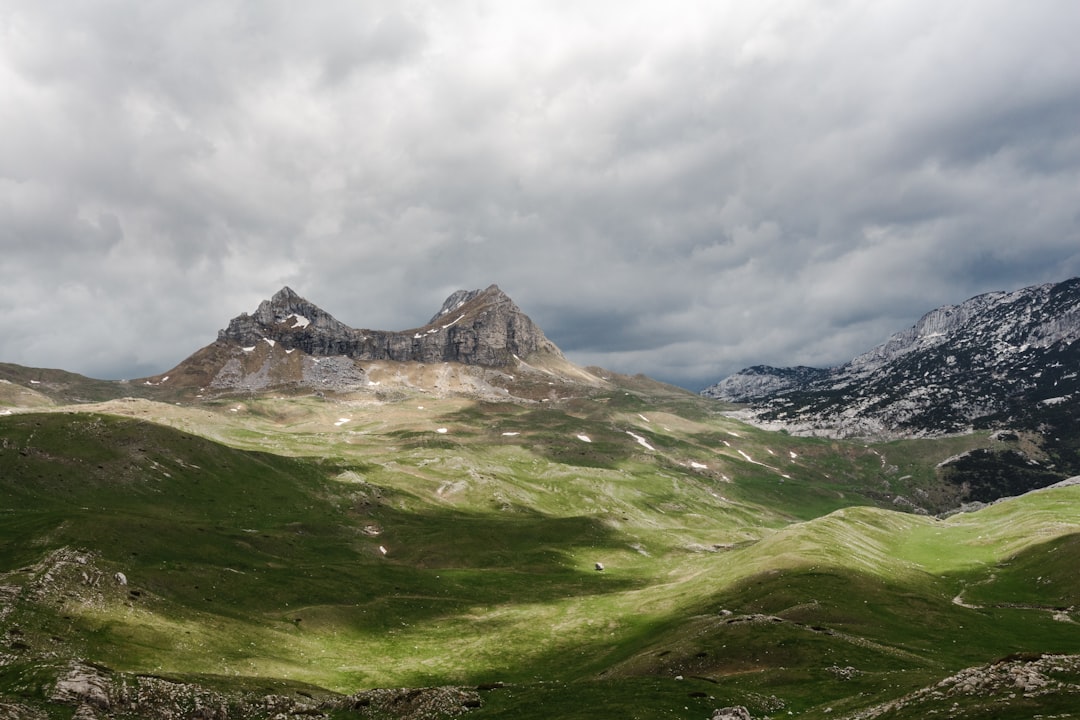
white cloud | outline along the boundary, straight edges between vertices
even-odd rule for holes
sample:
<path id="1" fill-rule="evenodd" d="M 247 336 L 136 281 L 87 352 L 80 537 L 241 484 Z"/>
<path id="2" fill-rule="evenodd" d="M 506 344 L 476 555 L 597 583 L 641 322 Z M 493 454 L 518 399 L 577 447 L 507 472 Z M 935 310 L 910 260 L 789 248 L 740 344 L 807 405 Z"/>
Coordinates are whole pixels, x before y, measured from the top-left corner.
<path id="1" fill-rule="evenodd" d="M 839 363 L 940 303 L 1080 273 L 1075 195 L 1080 165 L 1080 75 L 1071 38 L 1080 10 L 1074 3 L 743 2 L 325 2 L 301 10 L 291 3 L 195 2 L 178 5 L 120 1 L 90 4 L 11 2 L 0 13 L 0 235 L 7 286 L 1 289 L 0 359 L 113 376 L 164 369 L 214 337 L 217 329 L 286 283 L 351 325 L 402 330 L 425 321 L 450 291 L 498 283 L 576 360 L 698 385 L 753 363 Z"/>

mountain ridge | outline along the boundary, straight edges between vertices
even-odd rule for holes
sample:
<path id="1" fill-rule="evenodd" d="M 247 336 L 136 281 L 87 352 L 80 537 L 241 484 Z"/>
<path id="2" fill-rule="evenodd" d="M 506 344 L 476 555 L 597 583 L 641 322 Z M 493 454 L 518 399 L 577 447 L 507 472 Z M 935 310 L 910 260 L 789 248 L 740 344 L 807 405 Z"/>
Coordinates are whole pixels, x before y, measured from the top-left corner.
<path id="1" fill-rule="evenodd" d="M 260 304 L 253 313 L 242 313 L 230 320 L 214 342 L 198 350 L 169 371 L 139 381 L 142 385 L 189 389 L 202 393 L 257 392 L 273 388 L 347 392 L 403 383 L 433 390 L 453 392 L 456 387 L 467 393 L 493 397 L 537 395 L 541 374 L 549 381 L 543 384 L 603 383 L 597 376 L 572 364 L 533 321 L 495 284 L 483 289 L 454 291 L 436 314 L 423 326 L 400 331 L 352 328 L 286 286 Z M 431 378 L 431 365 L 445 366 L 448 370 Z"/>
<path id="2" fill-rule="evenodd" d="M 1032 405 L 1069 403 L 1080 389 L 1074 369 L 1080 357 L 1080 277 L 1061 282 L 1034 286 L 1010 292 L 983 293 L 957 305 L 944 305 L 923 315 L 912 327 L 894 334 L 883 343 L 834 368 L 780 368 L 757 366 L 742 370 L 701 391 L 703 396 L 750 405 L 741 414 L 745 419 L 794 432 L 835 436 L 930 435 L 965 432 L 977 427 L 1005 427 L 1030 415 Z M 1024 419 L 1029 428 L 1038 424 Z"/>

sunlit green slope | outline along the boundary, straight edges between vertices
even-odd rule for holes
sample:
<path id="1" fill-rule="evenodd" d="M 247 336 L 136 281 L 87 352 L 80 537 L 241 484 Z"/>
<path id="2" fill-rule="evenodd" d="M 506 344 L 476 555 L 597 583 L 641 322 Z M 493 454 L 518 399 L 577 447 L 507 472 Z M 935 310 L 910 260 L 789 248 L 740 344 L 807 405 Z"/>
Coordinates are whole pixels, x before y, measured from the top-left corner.
<path id="1" fill-rule="evenodd" d="M 137 400 L 0 417 L 0 701 L 69 718 L 75 703 L 48 699 L 74 657 L 94 663 L 114 681 L 151 675 L 226 692 L 281 691 L 314 703 L 376 687 L 457 685 L 484 688 L 473 717 L 710 717 L 713 708 L 742 703 L 755 714 L 835 717 L 890 701 L 958 671 L 1015 653 L 1080 653 L 1076 620 L 1080 487 L 1048 490 L 943 520 L 892 511 L 896 489 L 929 486 L 941 459 L 989 440 L 978 436 L 877 446 L 766 433 L 715 415 L 694 398 L 625 389 L 595 397 L 536 404 L 492 404 L 403 393 L 390 398 L 246 398 L 180 407 Z M 337 700 L 319 710 L 327 717 L 356 717 Z M 116 705 L 98 711 L 122 717 Z"/>

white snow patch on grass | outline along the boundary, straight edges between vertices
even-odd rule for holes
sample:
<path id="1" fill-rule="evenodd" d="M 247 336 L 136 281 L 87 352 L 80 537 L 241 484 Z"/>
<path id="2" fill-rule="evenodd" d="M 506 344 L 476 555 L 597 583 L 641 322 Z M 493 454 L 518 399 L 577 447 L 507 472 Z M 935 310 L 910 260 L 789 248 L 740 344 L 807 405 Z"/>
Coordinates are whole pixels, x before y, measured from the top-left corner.
<path id="1" fill-rule="evenodd" d="M 638 416 L 639 417 L 644 421 L 647 423 L 649 423 L 650 422 L 648 418 L 643 415 L 639 413 Z"/>
<path id="2" fill-rule="evenodd" d="M 578 439 L 583 442 L 590 443 L 592 442 L 589 436 L 583 434 L 579 434 L 575 437 Z"/>
<path id="3" fill-rule="evenodd" d="M 441 427 L 436 429 L 436 433 L 442 434 L 446 434 L 448 433 L 448 429 L 444 427 Z"/>
<path id="4" fill-rule="evenodd" d="M 693 461 L 689 462 L 690 467 L 696 469 L 708 469 L 708 466 L 704 464 Z"/>
<path id="5" fill-rule="evenodd" d="M 502 436 L 509 436 L 507 437 L 517 436 L 521 434 L 518 432 L 504 432 L 503 431 Z"/>
<path id="6" fill-rule="evenodd" d="M 628 435 L 634 438 L 637 442 L 648 450 L 655 451 L 655 448 L 649 444 L 647 440 L 643 437 L 636 434 L 630 431 L 626 431 Z"/>
<path id="7" fill-rule="evenodd" d="M 339 418 L 337 422 L 333 423 L 336 424 L 334 425 L 339 427 L 350 421 L 350 418 Z"/>
<path id="8" fill-rule="evenodd" d="M 441 326 L 443 329 L 447 329 L 455 324 L 465 317 L 463 313 L 457 318 L 449 323 Z"/>
<path id="9" fill-rule="evenodd" d="M 727 433 L 728 434 L 734 437 L 741 437 L 740 435 L 732 431 L 728 430 Z"/>
<path id="10" fill-rule="evenodd" d="M 793 451 L 789 451 L 789 455 L 791 459 L 795 459 L 799 456 Z"/>

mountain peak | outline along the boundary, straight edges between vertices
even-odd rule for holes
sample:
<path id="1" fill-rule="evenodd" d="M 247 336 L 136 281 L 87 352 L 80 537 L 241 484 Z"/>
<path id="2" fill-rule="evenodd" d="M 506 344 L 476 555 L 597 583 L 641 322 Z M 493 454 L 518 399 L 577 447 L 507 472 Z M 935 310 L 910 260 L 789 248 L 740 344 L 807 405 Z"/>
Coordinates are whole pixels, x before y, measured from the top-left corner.
<path id="1" fill-rule="evenodd" d="M 310 356 L 342 356 L 356 360 L 380 360 L 430 362 L 451 362 L 492 367 L 513 365 L 518 360 L 542 351 L 561 358 L 560 352 L 498 286 L 493 284 L 482 290 L 459 290 L 449 296 L 438 313 L 425 325 L 414 330 L 400 331 L 363 330 L 349 327 L 286 286 L 261 303 L 253 314 L 243 313 L 230 321 L 228 327 L 219 333 L 219 343 L 251 349 L 264 340 L 271 348 L 280 345 L 283 350 L 301 350 Z"/>
<path id="2" fill-rule="evenodd" d="M 303 300 L 303 298 L 288 286 L 284 286 L 272 296 L 270 300 L 271 304 L 276 304 L 292 302 L 299 300 Z"/>
<path id="3" fill-rule="evenodd" d="M 434 324 L 447 315 L 462 308 L 466 305 L 477 301 L 485 305 L 509 302 L 513 306 L 512 301 L 497 285 L 493 284 L 482 290 L 457 290 L 447 297 L 439 311 L 428 321 L 428 325 Z"/>
<path id="4" fill-rule="evenodd" d="M 942 306 L 925 314 L 916 324 L 839 367 L 824 369 L 800 368 L 747 368 L 702 391 L 705 396 L 751 404 L 749 418 L 796 431 L 838 435 L 935 434 L 967 431 L 974 426 L 997 426 L 1025 417 L 1044 416 L 1052 411 L 1062 415 L 1080 396 L 1080 381 L 1075 370 L 1080 358 L 1080 277 L 1061 282 L 979 295 L 957 305 Z"/>

